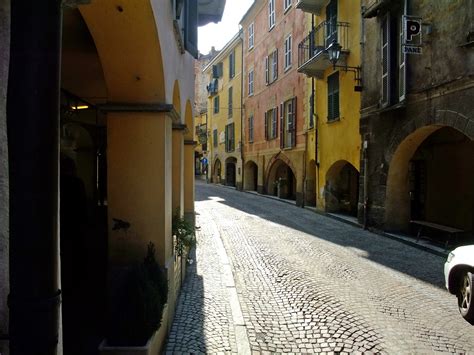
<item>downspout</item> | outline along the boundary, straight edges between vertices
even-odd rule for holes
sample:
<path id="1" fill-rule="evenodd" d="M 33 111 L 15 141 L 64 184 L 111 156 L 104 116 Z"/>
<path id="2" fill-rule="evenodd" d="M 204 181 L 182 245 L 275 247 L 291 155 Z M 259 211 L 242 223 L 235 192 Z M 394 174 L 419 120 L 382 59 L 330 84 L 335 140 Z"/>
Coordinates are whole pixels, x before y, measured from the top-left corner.
<path id="1" fill-rule="evenodd" d="M 207 154 L 206 159 L 207 159 L 206 170 L 206 183 L 209 183 L 209 169 L 210 165 L 209 156 L 209 148 L 210 148 L 209 143 L 209 139 L 208 120 L 208 111 L 206 108 L 206 150 Z"/>
<path id="2" fill-rule="evenodd" d="M 368 230 L 368 135 L 365 134 L 363 144 L 363 167 L 364 171 L 363 186 L 363 228 Z M 360 40 L 361 50 L 361 58 L 364 58 L 365 46 L 365 24 L 363 16 L 361 19 L 361 36 Z M 361 13 L 365 12 L 365 6 L 362 6 Z"/>
<path id="3" fill-rule="evenodd" d="M 313 116 L 314 122 L 313 121 L 315 132 L 315 163 L 317 170 L 316 179 L 315 184 L 316 182 L 316 189 L 315 208 L 318 204 L 319 186 L 319 170 L 318 147 L 319 143 L 318 130 L 318 115 L 316 114 L 315 93 L 315 80 L 313 76 L 311 79 L 311 101 L 312 110 L 311 115 Z M 315 17 L 313 13 L 312 17 L 311 26 L 312 26 L 311 31 L 313 31 L 315 26 Z"/>
<path id="4" fill-rule="evenodd" d="M 243 130 L 244 112 L 243 98 L 244 94 L 244 87 L 243 83 L 244 73 L 244 54 L 243 29 L 240 29 L 240 33 L 241 51 L 241 92 L 240 99 L 241 125 L 240 129 L 241 131 L 240 147 L 241 161 L 242 166 L 241 171 L 241 179 L 242 183 L 241 190 L 245 189 L 244 188 L 244 156 L 243 152 L 244 148 Z"/>

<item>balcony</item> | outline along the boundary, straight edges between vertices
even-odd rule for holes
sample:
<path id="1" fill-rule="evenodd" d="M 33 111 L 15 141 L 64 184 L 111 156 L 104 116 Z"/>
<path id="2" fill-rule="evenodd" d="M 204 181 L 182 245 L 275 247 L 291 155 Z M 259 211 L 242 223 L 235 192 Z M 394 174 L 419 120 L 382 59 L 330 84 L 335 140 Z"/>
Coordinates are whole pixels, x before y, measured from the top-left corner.
<path id="1" fill-rule="evenodd" d="M 336 41 L 342 46 L 340 59 L 337 65 L 346 65 L 347 57 L 349 53 L 349 45 L 348 41 L 349 35 L 349 23 L 345 22 L 336 22 L 324 21 L 314 28 L 310 33 L 298 46 L 298 71 L 311 77 L 322 78 L 324 71 L 332 65 L 328 57 L 327 48 L 332 42 Z"/>
<path id="2" fill-rule="evenodd" d="M 298 8 L 305 12 L 308 12 L 314 14 L 319 14 L 322 8 L 326 6 L 329 1 L 330 0 L 298 0 L 296 4 L 296 8 Z"/>
<path id="3" fill-rule="evenodd" d="M 209 84 L 206 88 L 208 92 L 208 96 L 212 96 L 216 94 L 217 94 L 218 90 L 218 79 L 212 79 L 210 83 Z"/>

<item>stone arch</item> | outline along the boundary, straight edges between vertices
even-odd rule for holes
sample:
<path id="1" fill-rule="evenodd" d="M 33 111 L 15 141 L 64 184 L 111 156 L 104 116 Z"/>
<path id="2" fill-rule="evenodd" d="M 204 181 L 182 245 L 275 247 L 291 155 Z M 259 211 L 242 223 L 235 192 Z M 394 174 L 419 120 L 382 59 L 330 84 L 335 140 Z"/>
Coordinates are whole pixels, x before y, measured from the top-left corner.
<path id="1" fill-rule="evenodd" d="M 150 2 L 144 1 L 122 0 L 119 6 L 114 0 L 93 1 L 86 6 L 80 6 L 79 9 L 85 21 L 94 40 L 101 62 L 107 87 L 109 101 L 114 102 L 137 103 L 164 103 L 166 99 L 163 64 L 160 40 L 158 35 L 156 22 Z"/>
<path id="2" fill-rule="evenodd" d="M 278 160 L 280 160 L 290 167 L 291 170 L 295 177 L 296 177 L 296 169 L 291 161 L 284 153 L 280 152 L 279 152 L 271 158 L 272 159 L 268 162 L 267 167 L 265 172 L 265 176 L 268 177 L 274 163 Z"/>
<path id="3" fill-rule="evenodd" d="M 258 164 L 252 160 L 249 160 L 245 163 L 244 168 L 244 189 L 246 190 L 253 191 L 257 191 L 258 187 Z"/>
<path id="4" fill-rule="evenodd" d="M 277 196 L 283 198 L 295 200 L 296 198 L 296 176 L 292 167 L 288 164 L 289 160 L 285 160 L 277 158 L 271 161 L 272 163 L 269 167 L 266 179 L 266 185 L 267 193 L 271 195 Z"/>
<path id="5" fill-rule="evenodd" d="M 423 119 L 411 119 L 393 136 L 389 144 L 389 147 L 386 151 L 385 161 L 390 162 L 393 156 L 400 145 L 407 137 L 416 131 L 425 127 L 451 127 L 461 132 L 472 140 L 474 140 L 474 120 L 458 112 L 450 110 L 443 110 L 437 109 L 434 116 L 423 116 Z"/>
<path id="6" fill-rule="evenodd" d="M 474 178 L 474 163 L 471 158 L 474 154 L 474 137 L 466 134 L 466 130 L 456 128 L 456 124 L 444 125 L 437 124 L 420 127 L 407 136 L 393 150 L 394 140 L 388 153 L 389 163 L 385 195 L 385 226 L 387 230 L 404 231 L 409 231 L 409 220 L 414 219 L 426 219 L 443 224 L 471 229 L 473 224 L 472 211 L 472 205 L 464 205 L 463 201 L 470 199 L 466 195 L 474 197 L 472 182 Z M 459 210 L 456 217 L 449 217 L 454 210 Z M 444 144 L 443 149 L 436 149 L 436 144 Z M 434 202 L 434 196 L 444 204 Z M 459 201 L 453 201 L 454 196 L 459 196 Z M 420 195 L 420 189 L 424 190 L 424 197 Z M 469 142 L 456 143 L 456 140 Z M 466 161 L 458 161 L 464 157 Z M 451 111 L 444 114 L 452 115 Z M 439 211 L 444 211 L 441 216 Z"/>
<path id="7" fill-rule="evenodd" d="M 350 214 L 350 215 L 357 216 L 358 190 L 359 171 L 350 163 L 345 160 L 339 160 L 332 164 L 326 173 L 326 185 L 324 189 L 325 209 L 329 212 L 334 212 Z"/>

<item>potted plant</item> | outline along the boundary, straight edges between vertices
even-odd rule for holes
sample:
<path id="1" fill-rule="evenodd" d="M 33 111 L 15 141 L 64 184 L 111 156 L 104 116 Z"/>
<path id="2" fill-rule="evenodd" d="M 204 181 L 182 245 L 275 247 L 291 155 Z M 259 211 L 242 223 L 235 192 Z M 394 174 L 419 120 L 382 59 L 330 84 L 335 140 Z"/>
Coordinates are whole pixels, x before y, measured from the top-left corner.
<path id="1" fill-rule="evenodd" d="M 118 354 L 125 355 L 158 353 L 166 335 L 166 327 L 161 320 L 167 320 L 166 311 L 166 306 L 168 294 L 168 282 L 165 272 L 156 261 L 154 244 L 150 242 L 143 262 L 129 270 L 124 277 L 118 290 L 113 296 L 113 301 L 109 310 L 106 338 L 99 347 L 99 351 L 103 354 Z"/>

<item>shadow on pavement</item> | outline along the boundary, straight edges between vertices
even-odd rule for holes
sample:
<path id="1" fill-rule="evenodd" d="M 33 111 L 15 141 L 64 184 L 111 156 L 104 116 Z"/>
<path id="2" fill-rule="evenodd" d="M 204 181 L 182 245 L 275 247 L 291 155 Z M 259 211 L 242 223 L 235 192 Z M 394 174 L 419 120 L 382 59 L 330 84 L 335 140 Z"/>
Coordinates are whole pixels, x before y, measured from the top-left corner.
<path id="1" fill-rule="evenodd" d="M 346 247 L 355 248 L 366 252 L 364 258 L 444 289 L 444 276 L 443 272 L 444 258 L 429 253 L 406 245 L 402 243 L 361 229 L 298 207 L 256 195 L 244 193 L 214 185 L 196 182 L 196 201 L 215 200 L 225 205 L 270 221 L 302 232 L 323 240 Z M 235 198 L 235 196 L 244 196 L 244 198 Z"/>

